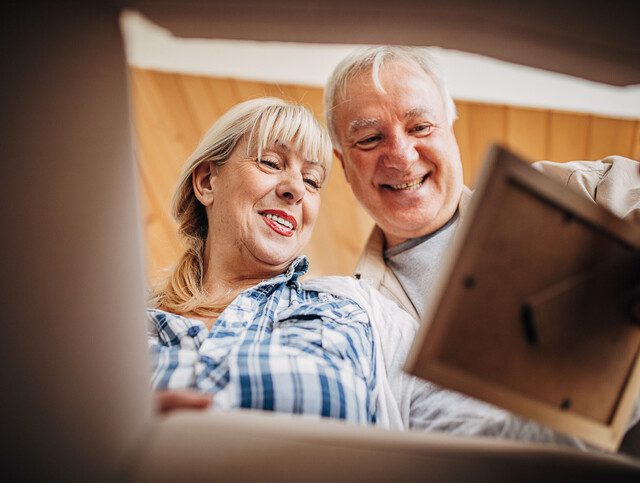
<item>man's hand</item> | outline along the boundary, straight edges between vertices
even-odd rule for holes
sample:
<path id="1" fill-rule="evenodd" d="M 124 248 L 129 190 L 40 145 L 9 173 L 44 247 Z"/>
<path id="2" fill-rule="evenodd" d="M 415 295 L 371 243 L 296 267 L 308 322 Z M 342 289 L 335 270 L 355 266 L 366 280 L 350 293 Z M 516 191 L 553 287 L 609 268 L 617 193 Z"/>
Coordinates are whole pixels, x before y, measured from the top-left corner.
<path id="1" fill-rule="evenodd" d="M 212 395 L 208 395 L 190 390 L 159 390 L 154 393 L 155 410 L 157 414 L 164 415 L 174 410 L 181 409 L 186 409 L 201 410 L 210 407 L 213 399 Z"/>

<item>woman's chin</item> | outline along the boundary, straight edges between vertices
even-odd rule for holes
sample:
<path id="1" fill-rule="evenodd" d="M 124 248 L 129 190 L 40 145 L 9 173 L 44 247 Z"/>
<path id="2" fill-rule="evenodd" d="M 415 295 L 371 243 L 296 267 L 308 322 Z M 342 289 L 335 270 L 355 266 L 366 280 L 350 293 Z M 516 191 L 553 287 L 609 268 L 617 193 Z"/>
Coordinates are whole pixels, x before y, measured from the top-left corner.
<path id="1" fill-rule="evenodd" d="M 301 240 L 294 237 L 286 238 L 281 236 L 275 237 L 266 237 L 255 237 L 247 243 L 243 243 L 255 260 L 270 267 L 277 267 L 283 271 L 301 254 L 306 243 L 301 243 Z"/>
<path id="2" fill-rule="evenodd" d="M 284 250 L 280 246 L 280 250 L 275 249 L 261 250 L 256 250 L 254 253 L 254 257 L 265 265 L 285 269 L 302 253 L 298 251 Z"/>

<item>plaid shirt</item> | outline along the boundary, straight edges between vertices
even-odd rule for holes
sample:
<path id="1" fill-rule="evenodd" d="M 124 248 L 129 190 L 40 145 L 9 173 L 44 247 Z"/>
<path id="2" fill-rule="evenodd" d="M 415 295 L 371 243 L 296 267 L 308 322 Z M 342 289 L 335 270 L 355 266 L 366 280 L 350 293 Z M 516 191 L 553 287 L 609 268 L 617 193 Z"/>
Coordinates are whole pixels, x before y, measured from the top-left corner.
<path id="1" fill-rule="evenodd" d="M 377 398 L 375 354 L 372 330 L 367 313 L 354 300 L 302 288 L 298 279 L 308 268 L 307 258 L 299 257 L 292 264 L 286 273 L 265 281 L 241 293 L 221 314 L 210 331 L 200 321 L 154 309 L 148 310 L 149 330 L 149 345 L 152 362 L 152 386 L 156 389 L 178 389 L 191 388 L 214 394 L 214 406 L 221 409 L 252 408 L 292 413 L 311 414 L 348 420 L 359 423 L 375 423 Z"/>

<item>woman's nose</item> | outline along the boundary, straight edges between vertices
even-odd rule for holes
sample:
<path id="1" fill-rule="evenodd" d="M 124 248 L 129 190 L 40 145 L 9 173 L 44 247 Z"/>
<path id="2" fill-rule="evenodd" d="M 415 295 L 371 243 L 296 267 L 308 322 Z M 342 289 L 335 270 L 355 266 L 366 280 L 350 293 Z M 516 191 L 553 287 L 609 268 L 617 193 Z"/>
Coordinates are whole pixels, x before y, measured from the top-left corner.
<path id="1" fill-rule="evenodd" d="M 298 174 L 291 174 L 284 177 L 279 183 L 276 189 L 277 195 L 288 203 L 293 204 L 297 204 L 301 202 L 305 196 L 306 190 L 302 176 L 299 172 Z"/>

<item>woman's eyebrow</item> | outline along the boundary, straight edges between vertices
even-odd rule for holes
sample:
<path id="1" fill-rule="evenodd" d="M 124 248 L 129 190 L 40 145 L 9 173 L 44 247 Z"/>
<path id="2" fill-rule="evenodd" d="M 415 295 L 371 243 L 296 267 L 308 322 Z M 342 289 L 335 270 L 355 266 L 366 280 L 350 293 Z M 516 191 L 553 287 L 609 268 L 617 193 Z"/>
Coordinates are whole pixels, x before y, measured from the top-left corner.
<path id="1" fill-rule="evenodd" d="M 273 151 L 281 153 L 286 153 L 288 154 L 291 150 L 291 148 L 285 143 L 279 141 L 275 141 L 275 142 L 267 144 L 267 145 L 263 147 L 262 151 Z"/>
<path id="2" fill-rule="evenodd" d="M 324 165 L 321 162 L 317 161 L 304 160 L 305 167 L 306 165 L 310 166 L 314 168 L 318 168 L 322 170 L 323 179 L 326 175 L 326 169 Z"/>

